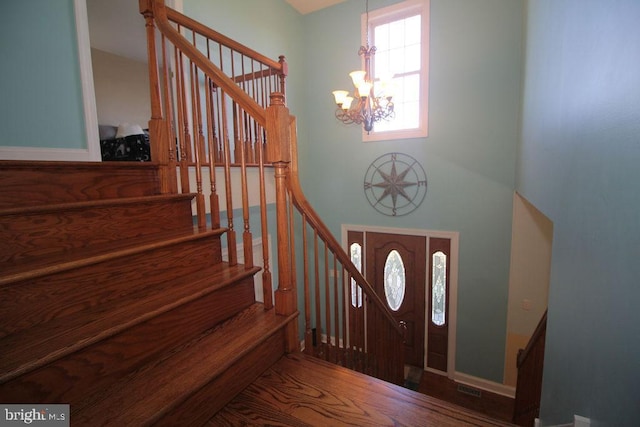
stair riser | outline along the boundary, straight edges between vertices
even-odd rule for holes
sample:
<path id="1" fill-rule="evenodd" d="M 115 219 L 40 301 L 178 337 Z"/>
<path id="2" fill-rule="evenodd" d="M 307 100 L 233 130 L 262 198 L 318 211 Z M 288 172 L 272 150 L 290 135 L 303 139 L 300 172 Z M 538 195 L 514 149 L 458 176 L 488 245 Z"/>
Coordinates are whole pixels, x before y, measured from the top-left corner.
<path id="1" fill-rule="evenodd" d="M 112 259 L 92 265 L 81 267 L 51 275 L 0 287 L 0 337 L 54 319 L 104 304 L 148 287 L 171 282 L 205 267 L 221 262 L 221 251 L 219 238 L 210 238 L 206 244 L 199 239 L 155 249 L 121 258 Z"/>
<path id="2" fill-rule="evenodd" d="M 180 403 L 174 408 L 169 408 L 149 423 L 155 426 L 202 425 L 229 402 L 239 393 L 250 384 L 285 354 L 285 341 L 284 330 L 280 329 L 253 350 L 239 359 L 230 367 L 224 371 L 221 375 L 193 394 L 186 400 Z"/>
<path id="3" fill-rule="evenodd" d="M 188 230 L 193 227 L 191 216 L 191 201 L 187 199 L 179 199 L 171 201 L 161 200 L 145 203 L 110 206 L 95 206 L 84 208 L 73 208 L 51 212 L 36 212 L 25 214 L 4 215 L 1 219 L 3 225 L 0 229 L 0 262 L 25 261 L 29 258 L 59 254 L 63 252 L 83 248 L 89 249 L 118 241 L 127 241 L 131 239 L 180 230 Z"/>
<path id="4" fill-rule="evenodd" d="M 104 162 L 98 163 L 84 162 L 72 163 L 50 162 L 0 162 L 0 209 L 21 206 L 30 206 L 113 198 L 147 196 L 160 194 L 159 181 L 157 177 L 157 167 L 149 164 L 122 164 L 122 162 Z"/>
<path id="5" fill-rule="evenodd" d="M 92 392 L 109 386 L 123 376 L 139 368 L 159 355 L 183 344 L 254 303 L 253 279 L 250 277 L 240 282 L 215 291 L 203 297 L 174 309 L 41 368 L 19 377 L 0 386 L 0 402 L 11 403 L 48 402 L 71 403 L 72 408 L 77 407 L 83 399 Z"/>

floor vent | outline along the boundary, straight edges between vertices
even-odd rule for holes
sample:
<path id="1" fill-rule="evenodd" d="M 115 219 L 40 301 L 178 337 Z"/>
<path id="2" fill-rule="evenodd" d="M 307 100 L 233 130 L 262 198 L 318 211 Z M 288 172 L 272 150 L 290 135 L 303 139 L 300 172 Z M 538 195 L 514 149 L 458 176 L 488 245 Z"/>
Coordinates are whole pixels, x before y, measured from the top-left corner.
<path id="1" fill-rule="evenodd" d="M 465 385 L 459 384 L 457 386 L 457 391 L 462 393 L 480 398 L 482 394 L 481 390 L 476 389 Z"/>

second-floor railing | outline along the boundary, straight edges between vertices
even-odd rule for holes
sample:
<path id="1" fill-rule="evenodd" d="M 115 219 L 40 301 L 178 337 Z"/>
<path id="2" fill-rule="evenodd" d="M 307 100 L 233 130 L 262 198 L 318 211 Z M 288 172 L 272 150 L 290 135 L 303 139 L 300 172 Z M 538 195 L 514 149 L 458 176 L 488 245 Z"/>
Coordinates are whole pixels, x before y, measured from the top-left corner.
<path id="1" fill-rule="evenodd" d="M 539 415 L 541 399 L 544 360 L 547 317 L 547 311 L 545 311 L 526 347 L 518 352 L 517 361 L 518 374 L 514 407 L 514 413 L 513 422 L 518 425 L 523 426 L 533 426 L 536 419 Z"/>
<path id="2" fill-rule="evenodd" d="M 233 265 L 241 262 L 252 267 L 254 240 L 261 241 L 262 291 L 266 310 L 275 307 L 277 314 L 290 315 L 302 308 L 301 327 L 305 331 L 300 335 L 296 324 L 287 330 L 287 346 L 290 351 L 299 350 L 301 340 L 306 353 L 397 383 L 403 380 L 403 330 L 304 197 L 298 178 L 296 125 L 285 104 L 285 81 L 287 67 L 283 57 L 274 61 L 165 6 L 163 0 L 140 0 L 140 10 L 145 18 L 148 44 L 152 115 L 149 125 L 153 161 L 159 163 L 162 191 L 168 193 L 196 193 L 194 215 L 198 228 L 225 228 L 228 262 Z M 355 307 L 349 303 L 355 288 L 361 289 L 364 303 Z M 269 241 L 275 227 L 277 263 L 271 261 Z M 242 238 L 238 240 L 236 223 L 241 223 Z M 277 264 L 277 281 L 271 277 Z"/>

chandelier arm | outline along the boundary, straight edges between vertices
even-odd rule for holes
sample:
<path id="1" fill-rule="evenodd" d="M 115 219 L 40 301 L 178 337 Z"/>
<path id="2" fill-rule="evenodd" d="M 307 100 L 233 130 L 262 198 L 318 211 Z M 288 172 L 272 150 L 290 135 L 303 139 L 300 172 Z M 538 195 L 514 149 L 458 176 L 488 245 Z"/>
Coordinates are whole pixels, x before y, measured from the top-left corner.
<path id="1" fill-rule="evenodd" d="M 360 47 L 358 51 L 358 55 L 364 57 L 364 81 L 360 80 L 357 84 L 355 76 L 353 80 L 356 87 L 353 101 L 357 101 L 355 105 L 351 104 L 350 109 L 343 109 L 339 96 L 334 92 L 338 106 L 335 112 L 335 118 L 346 124 L 363 124 L 365 131 L 369 132 L 373 129 L 374 123 L 384 119 L 388 120 L 395 117 L 394 107 L 391 96 L 376 97 L 373 79 L 371 72 L 371 59 L 376 53 L 376 46 L 369 46 L 369 2 L 366 0 L 366 34 L 365 45 Z M 368 93 L 359 93 L 360 89 L 366 92 L 368 87 Z M 342 95 L 346 94 L 346 90 Z"/>

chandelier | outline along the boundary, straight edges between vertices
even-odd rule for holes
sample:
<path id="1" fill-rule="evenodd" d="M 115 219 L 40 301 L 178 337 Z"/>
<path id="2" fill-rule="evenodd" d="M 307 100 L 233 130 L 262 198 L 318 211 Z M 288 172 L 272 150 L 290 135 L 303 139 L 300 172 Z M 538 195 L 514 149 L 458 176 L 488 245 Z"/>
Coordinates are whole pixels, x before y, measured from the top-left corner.
<path id="1" fill-rule="evenodd" d="M 364 130 L 368 133 L 372 130 L 375 122 L 391 119 L 395 117 L 391 86 L 390 81 L 382 81 L 374 82 L 371 78 L 371 60 L 377 50 L 375 46 L 369 46 L 369 39 L 368 30 L 369 26 L 368 11 L 368 0 L 366 4 L 366 45 L 359 48 L 358 55 L 364 57 L 365 70 L 354 71 L 349 74 L 355 87 L 353 97 L 345 90 L 337 90 L 333 92 L 337 108 L 335 114 L 336 118 L 346 124 L 363 124 Z"/>

